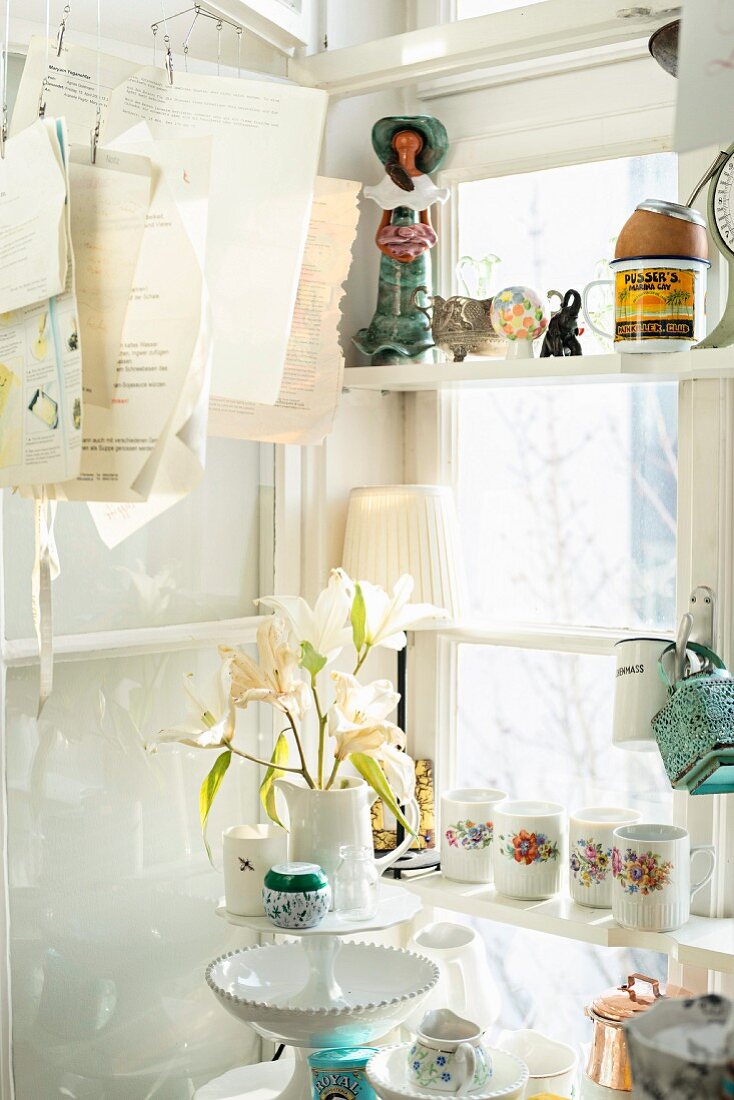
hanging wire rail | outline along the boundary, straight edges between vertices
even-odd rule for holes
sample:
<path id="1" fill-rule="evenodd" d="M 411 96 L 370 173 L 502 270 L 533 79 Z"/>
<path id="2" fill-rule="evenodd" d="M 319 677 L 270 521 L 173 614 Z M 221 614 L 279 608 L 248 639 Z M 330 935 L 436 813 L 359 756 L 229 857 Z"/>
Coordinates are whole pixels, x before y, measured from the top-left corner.
<path id="1" fill-rule="evenodd" d="M 182 47 L 186 66 L 190 39 L 199 18 L 208 19 L 215 23 L 218 35 L 217 50 L 217 73 L 219 74 L 221 55 L 221 32 L 224 25 L 230 27 L 237 33 L 237 69 L 239 77 L 241 68 L 241 43 L 243 31 L 243 27 L 219 14 L 208 10 L 200 4 L 196 3 L 168 17 L 164 15 L 162 19 L 151 24 L 155 51 L 155 42 L 158 29 L 163 25 L 165 34 L 164 40 L 167 52 L 166 62 L 169 73 L 169 78 L 172 84 L 172 61 L 170 43 L 170 39 L 167 33 L 167 23 L 181 17 L 193 14 L 193 19 L 184 39 Z"/>

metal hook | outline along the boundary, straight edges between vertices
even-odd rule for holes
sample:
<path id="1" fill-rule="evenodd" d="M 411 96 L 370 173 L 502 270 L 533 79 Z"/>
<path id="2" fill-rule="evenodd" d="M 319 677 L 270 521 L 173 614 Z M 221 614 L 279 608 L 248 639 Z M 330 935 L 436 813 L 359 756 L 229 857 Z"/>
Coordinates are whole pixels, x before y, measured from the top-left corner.
<path id="1" fill-rule="evenodd" d="M 61 53 L 66 27 L 66 21 L 67 17 L 70 13 L 71 9 L 70 5 L 66 4 L 64 8 L 63 15 L 57 32 L 56 45 L 56 56 L 59 57 Z"/>
<path id="2" fill-rule="evenodd" d="M 166 34 L 164 37 L 164 42 L 166 46 L 165 68 L 168 78 L 169 85 L 172 86 L 174 82 L 173 75 L 173 57 L 170 45 L 170 36 Z"/>
<path id="3" fill-rule="evenodd" d="M 91 132 L 91 164 L 96 165 L 97 151 L 99 141 L 100 129 L 100 115 L 98 111 L 95 125 Z"/>

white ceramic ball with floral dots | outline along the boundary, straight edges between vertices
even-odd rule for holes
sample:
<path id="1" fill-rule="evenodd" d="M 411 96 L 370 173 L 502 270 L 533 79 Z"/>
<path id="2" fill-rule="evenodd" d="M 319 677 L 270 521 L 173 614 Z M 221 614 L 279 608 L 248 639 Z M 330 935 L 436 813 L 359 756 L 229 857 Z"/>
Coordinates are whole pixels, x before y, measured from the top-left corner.
<path id="1" fill-rule="evenodd" d="M 497 334 L 508 341 L 507 359 L 533 357 L 533 341 L 542 336 L 548 326 L 548 315 L 546 305 L 538 294 L 527 286 L 512 286 L 499 291 L 493 298 L 490 314 L 490 320 Z"/>

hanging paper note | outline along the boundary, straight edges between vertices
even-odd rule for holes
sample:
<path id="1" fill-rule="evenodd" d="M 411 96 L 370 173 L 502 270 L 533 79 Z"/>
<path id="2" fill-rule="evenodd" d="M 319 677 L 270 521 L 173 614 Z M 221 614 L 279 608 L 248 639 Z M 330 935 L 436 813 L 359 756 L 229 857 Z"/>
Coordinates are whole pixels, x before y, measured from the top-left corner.
<path id="1" fill-rule="evenodd" d="M 734 3 L 730 0 L 684 0 L 679 45 L 678 78 L 678 95 L 675 131 L 675 150 L 682 152 L 714 144 L 725 150 L 734 139 L 734 126 L 732 106 L 734 102 Z"/>
<path id="2" fill-rule="evenodd" d="M 70 183 L 71 231 L 77 273 L 76 286 L 80 332 L 84 347 L 83 391 L 85 401 L 107 408 L 112 400 L 123 327 L 150 202 L 151 166 L 149 158 L 98 148 L 94 166 L 86 148 L 76 147 L 71 153 L 69 173 Z"/>
<path id="3" fill-rule="evenodd" d="M 212 165 L 206 267 L 213 317 L 213 386 L 221 396 L 272 404 L 278 399 L 308 222 L 327 100 L 326 93 L 285 84 L 177 73 L 173 86 L 161 70 L 151 68 L 139 70 L 110 94 L 102 135 L 107 143 L 138 120 L 147 120 L 155 137 L 198 134 L 212 137 Z"/>
<path id="4" fill-rule="evenodd" d="M 294 444 L 319 444 L 331 429 L 341 393 L 344 361 L 339 341 L 338 327 L 341 316 L 339 305 L 349 270 L 358 217 L 357 198 L 361 185 L 351 181 L 317 177 L 309 228 L 286 356 L 286 363 L 278 402 L 273 406 L 230 400 L 215 393 L 210 400 L 209 435 Z"/>
<path id="5" fill-rule="evenodd" d="M 66 283 L 68 256 L 65 207 L 67 194 L 63 161 L 60 152 L 59 140 L 53 120 L 39 120 L 17 136 L 7 140 L 4 159 L 0 159 L 0 313 L 5 313 L 60 294 Z"/>
<path id="6" fill-rule="evenodd" d="M 156 143 L 154 187 L 123 329 L 112 402 L 109 409 L 89 403 L 85 408 L 83 451 L 79 478 L 53 488 L 53 495 L 60 499 L 115 502 L 143 502 L 153 494 L 176 500 L 194 487 L 203 472 L 210 366 L 210 339 L 206 321 L 204 280 L 199 259 L 184 223 L 187 203 L 175 197 L 177 189 L 186 196 L 197 220 L 205 208 L 209 182 L 209 152 L 207 140 L 188 140 Z"/>
<path id="7" fill-rule="evenodd" d="M 0 314 L 0 486 L 32 487 L 77 476 L 80 466 L 82 431 L 81 347 L 78 325 L 74 283 L 74 257 L 69 243 L 69 259 L 65 285 L 61 294 L 19 309 Z M 47 121 L 55 129 L 61 165 L 68 163 L 68 149 L 63 121 Z M 69 240 L 68 207 L 66 203 L 64 232 Z M 64 173 L 65 187 L 68 188 L 68 176 Z"/>

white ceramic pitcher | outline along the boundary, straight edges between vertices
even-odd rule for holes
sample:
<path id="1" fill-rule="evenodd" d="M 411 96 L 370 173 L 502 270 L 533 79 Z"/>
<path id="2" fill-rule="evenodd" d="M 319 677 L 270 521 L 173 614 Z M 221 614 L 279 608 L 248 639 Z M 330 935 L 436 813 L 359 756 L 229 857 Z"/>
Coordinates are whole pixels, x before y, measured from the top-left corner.
<path id="1" fill-rule="evenodd" d="M 343 779 L 341 787 L 328 790 L 315 790 L 286 779 L 277 779 L 274 787 L 283 794 L 287 805 L 289 830 L 288 845 L 289 860 L 318 863 L 331 879 L 340 861 L 340 849 L 343 845 L 372 846 L 371 807 L 378 795 L 361 779 L 351 777 Z M 412 844 L 414 837 L 408 832 L 402 842 L 395 850 L 375 859 L 375 863 L 380 875 L 399 858 Z M 420 820 L 420 811 L 417 803 L 413 797 L 406 805 L 404 813 L 409 826 L 417 832 Z"/>
<path id="2" fill-rule="evenodd" d="M 441 975 L 439 982 L 427 999 L 406 1022 L 407 1026 L 417 1029 L 426 1011 L 451 1005 L 459 1015 L 476 1021 L 483 1032 L 497 1022 L 501 1007 L 500 994 L 487 964 L 485 948 L 476 930 L 466 925 L 450 922 L 432 922 L 417 931 L 411 939 L 408 948 L 438 964 Z"/>

